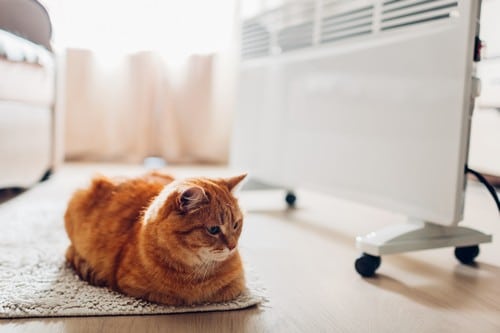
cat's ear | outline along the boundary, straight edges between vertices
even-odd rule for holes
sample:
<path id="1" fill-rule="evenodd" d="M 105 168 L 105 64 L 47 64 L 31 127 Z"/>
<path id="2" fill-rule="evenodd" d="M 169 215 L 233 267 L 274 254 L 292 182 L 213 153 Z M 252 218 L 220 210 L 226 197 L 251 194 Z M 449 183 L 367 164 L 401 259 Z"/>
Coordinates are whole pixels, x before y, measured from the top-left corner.
<path id="1" fill-rule="evenodd" d="M 208 198 L 203 188 L 198 186 L 190 186 L 182 189 L 177 199 L 178 207 L 180 211 L 186 213 L 195 209 L 199 208 L 204 203 L 208 202 Z"/>
<path id="2" fill-rule="evenodd" d="M 247 177 L 247 173 L 237 176 L 225 179 L 224 180 L 225 183 L 230 191 L 234 193 L 242 187 L 244 183 L 243 180 Z"/>

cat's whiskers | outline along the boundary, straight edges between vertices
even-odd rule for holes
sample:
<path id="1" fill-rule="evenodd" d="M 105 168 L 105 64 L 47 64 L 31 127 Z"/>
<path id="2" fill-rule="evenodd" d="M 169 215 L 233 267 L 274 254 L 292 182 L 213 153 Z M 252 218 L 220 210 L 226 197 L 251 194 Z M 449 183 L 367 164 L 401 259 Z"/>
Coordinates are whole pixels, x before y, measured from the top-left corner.
<path id="1" fill-rule="evenodd" d="M 192 273 L 188 275 L 187 279 L 192 281 L 193 280 L 205 280 L 215 268 L 216 266 L 216 262 L 212 261 L 206 261 L 194 267 Z"/>
<path id="2" fill-rule="evenodd" d="M 215 270 L 218 265 L 227 259 L 236 252 L 236 248 L 232 250 L 227 249 L 217 250 L 211 250 L 207 248 L 201 248 L 196 255 L 198 262 L 197 264 L 193 265 L 193 271 L 187 277 L 188 280 L 195 280 L 199 279 L 204 280 Z"/>
<path id="3" fill-rule="evenodd" d="M 203 276 L 203 280 L 205 280 L 208 274 L 213 268 L 213 263 L 209 263 L 205 266 L 205 270 Z"/>

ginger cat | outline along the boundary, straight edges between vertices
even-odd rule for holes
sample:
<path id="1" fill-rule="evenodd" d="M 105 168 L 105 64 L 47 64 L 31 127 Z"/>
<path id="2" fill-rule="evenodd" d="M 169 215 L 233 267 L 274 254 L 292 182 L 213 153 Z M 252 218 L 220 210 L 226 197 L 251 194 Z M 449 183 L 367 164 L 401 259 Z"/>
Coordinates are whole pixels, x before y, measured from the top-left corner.
<path id="1" fill-rule="evenodd" d="M 243 224 L 243 217 L 233 192 L 246 175 L 225 179 L 194 178 L 181 181 L 155 171 L 138 178 L 115 180 L 104 177 L 95 177 L 89 188 L 77 191 L 69 202 L 65 216 L 65 225 L 71 244 L 67 250 L 66 259 L 82 279 L 99 286 L 106 286 L 121 293 L 158 303 L 170 305 L 185 305 L 233 300 L 245 289 L 244 273 L 237 247 Z"/>

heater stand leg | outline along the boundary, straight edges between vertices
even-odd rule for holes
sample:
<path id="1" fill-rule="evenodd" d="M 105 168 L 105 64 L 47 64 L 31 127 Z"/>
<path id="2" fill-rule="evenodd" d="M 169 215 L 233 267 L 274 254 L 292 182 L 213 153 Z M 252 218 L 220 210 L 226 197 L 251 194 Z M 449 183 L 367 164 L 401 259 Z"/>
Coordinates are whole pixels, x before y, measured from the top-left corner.
<path id="1" fill-rule="evenodd" d="M 491 242 L 492 236 L 470 228 L 458 226 L 443 226 L 431 223 L 419 221 L 411 221 L 406 224 L 393 226 L 362 236 L 356 238 L 356 243 L 357 247 L 363 254 L 356 262 L 356 270 L 363 276 L 372 276 L 380 264 L 380 256 L 384 255 L 412 251 L 448 247 L 456 247 L 455 255 L 460 262 L 468 264 L 472 263 L 479 252 L 478 244 Z"/>

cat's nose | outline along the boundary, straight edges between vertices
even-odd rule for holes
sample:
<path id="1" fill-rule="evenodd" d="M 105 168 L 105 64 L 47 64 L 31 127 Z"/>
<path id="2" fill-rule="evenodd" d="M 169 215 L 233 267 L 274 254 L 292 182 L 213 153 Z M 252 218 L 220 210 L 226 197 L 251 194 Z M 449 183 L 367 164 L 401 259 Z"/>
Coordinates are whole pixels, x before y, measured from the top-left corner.
<path id="1" fill-rule="evenodd" d="M 237 245 L 238 244 L 234 241 L 228 241 L 227 246 L 229 250 L 233 250 Z"/>

